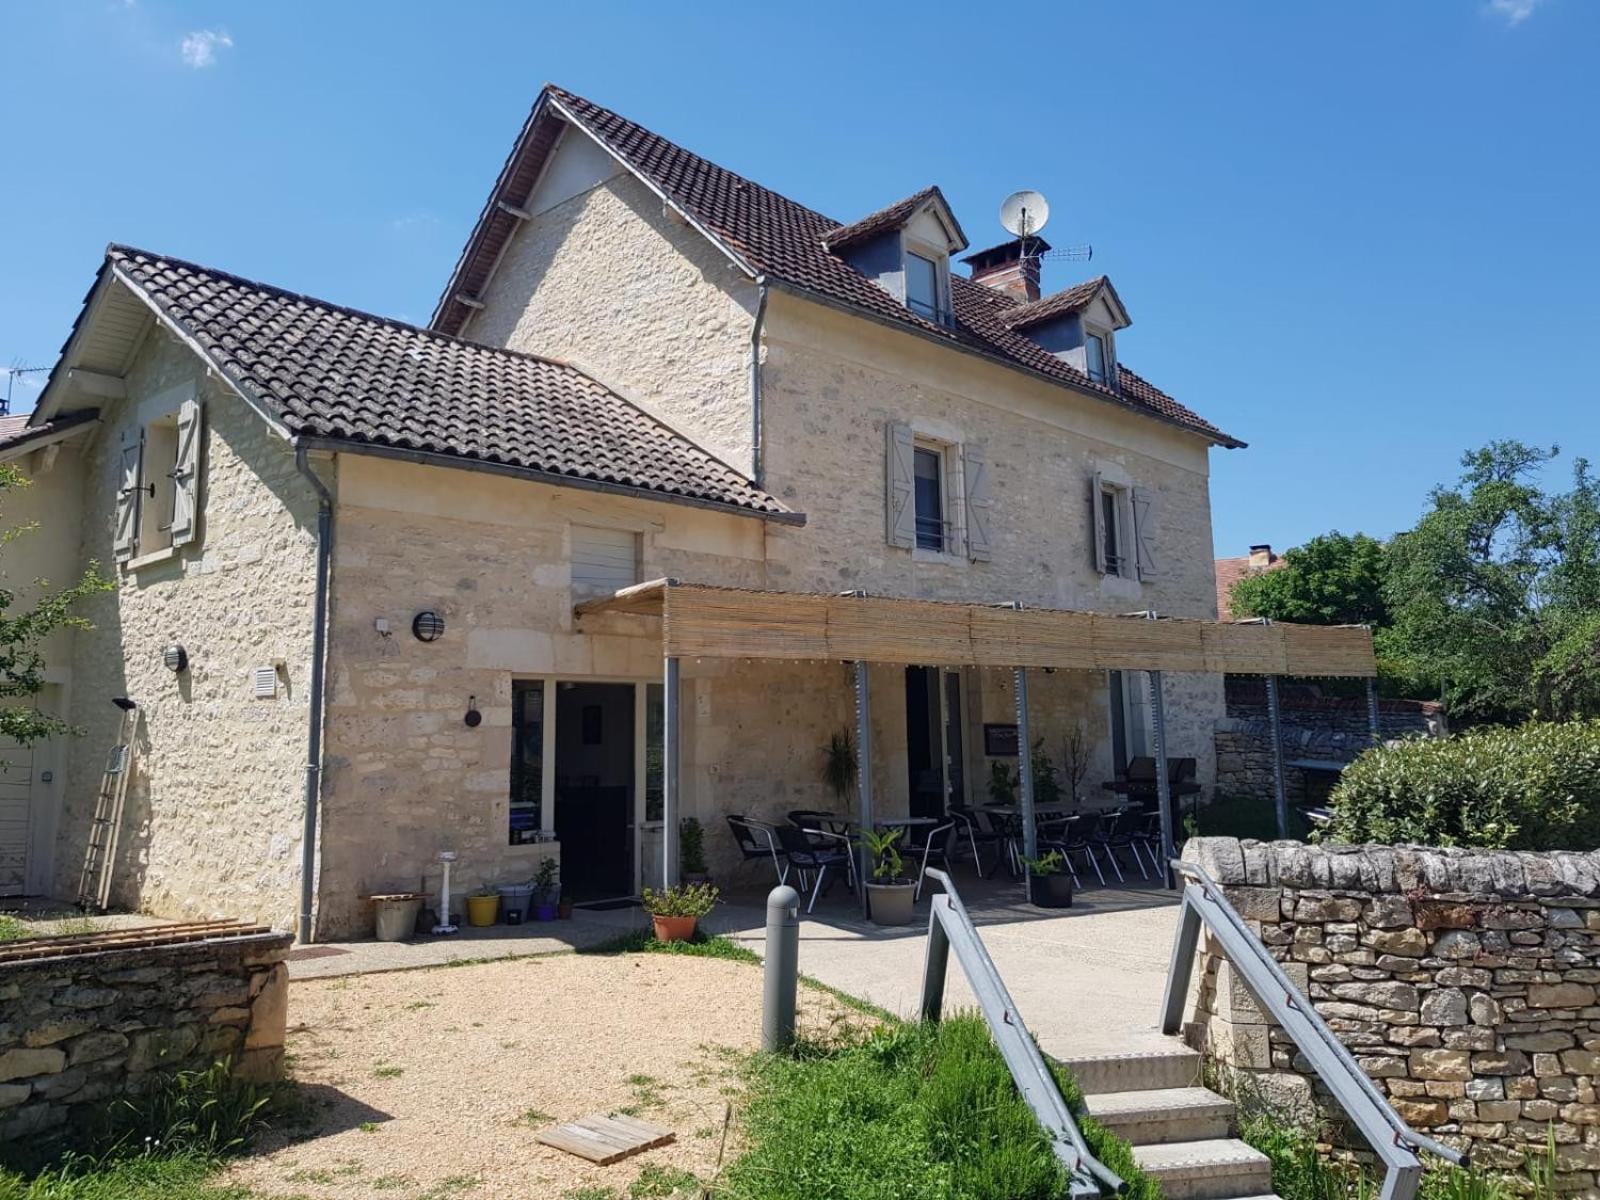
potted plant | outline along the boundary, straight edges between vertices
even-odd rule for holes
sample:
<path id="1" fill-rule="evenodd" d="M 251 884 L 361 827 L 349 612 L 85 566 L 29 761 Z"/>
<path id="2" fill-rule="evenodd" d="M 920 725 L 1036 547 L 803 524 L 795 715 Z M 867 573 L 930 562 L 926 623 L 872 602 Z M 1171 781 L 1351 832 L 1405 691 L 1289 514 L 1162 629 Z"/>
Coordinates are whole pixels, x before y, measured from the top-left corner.
<path id="1" fill-rule="evenodd" d="M 1040 857 L 1033 859 L 1024 858 L 1023 863 L 1027 873 L 1029 900 L 1035 907 L 1048 908 L 1065 908 L 1071 906 L 1073 894 L 1072 878 L 1067 871 L 1064 856 L 1058 851 L 1051 851 Z"/>
<path id="2" fill-rule="evenodd" d="M 484 885 L 466 897 L 468 924 L 475 927 L 487 927 L 496 924 L 501 900 L 500 894 L 496 886 Z"/>
<path id="3" fill-rule="evenodd" d="M 1017 803 L 1019 784 L 1019 778 L 1017 770 L 1004 761 L 996 761 L 991 764 L 990 778 L 987 787 L 991 802 L 996 805 L 1011 806 Z"/>
<path id="4" fill-rule="evenodd" d="M 1046 753 L 1044 737 L 1035 740 L 1030 757 L 1034 803 L 1038 807 L 1051 807 L 1059 805 L 1062 791 L 1057 768 Z"/>
<path id="5" fill-rule="evenodd" d="M 711 911 L 718 899 L 719 889 L 709 884 L 688 884 L 659 890 L 643 888 L 641 894 L 644 908 L 652 915 L 655 939 L 662 942 L 689 941 L 695 936 L 698 920 Z"/>
<path id="6" fill-rule="evenodd" d="M 907 925 L 913 920 L 916 888 L 915 882 L 905 876 L 903 860 L 896 846 L 903 832 L 899 827 L 884 831 L 862 830 L 862 839 L 872 860 L 872 880 L 866 884 L 869 901 L 869 914 L 874 923 L 882 925 Z"/>
<path id="7" fill-rule="evenodd" d="M 849 730 L 840 730 L 830 735 L 830 739 L 824 749 L 821 779 L 834 795 L 836 802 L 846 806 L 858 782 L 858 759 Z"/>
<path id="8" fill-rule="evenodd" d="M 556 914 L 558 919 L 565 920 L 571 919 L 573 912 L 573 902 L 570 897 L 563 894 L 559 898 L 557 903 Z"/>
<path id="9" fill-rule="evenodd" d="M 547 857 L 542 860 L 534 878 L 533 906 L 535 920 L 548 921 L 556 918 L 560 889 L 558 873 L 558 865 L 554 857 Z"/>
<path id="10" fill-rule="evenodd" d="M 680 870 L 682 882 L 690 884 L 702 884 L 708 882 L 709 877 L 704 855 L 704 839 L 702 826 L 695 817 L 687 817 L 680 822 Z"/>

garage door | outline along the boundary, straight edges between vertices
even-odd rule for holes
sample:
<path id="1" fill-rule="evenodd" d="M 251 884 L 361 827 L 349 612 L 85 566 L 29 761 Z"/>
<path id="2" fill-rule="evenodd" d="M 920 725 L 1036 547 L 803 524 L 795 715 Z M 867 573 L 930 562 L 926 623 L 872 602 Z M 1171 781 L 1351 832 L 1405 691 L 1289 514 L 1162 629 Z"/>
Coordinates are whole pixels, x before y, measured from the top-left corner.
<path id="1" fill-rule="evenodd" d="M 26 889 L 30 827 L 31 796 L 34 776 L 34 753 L 32 748 L 0 738 L 0 897 L 22 895 Z"/>

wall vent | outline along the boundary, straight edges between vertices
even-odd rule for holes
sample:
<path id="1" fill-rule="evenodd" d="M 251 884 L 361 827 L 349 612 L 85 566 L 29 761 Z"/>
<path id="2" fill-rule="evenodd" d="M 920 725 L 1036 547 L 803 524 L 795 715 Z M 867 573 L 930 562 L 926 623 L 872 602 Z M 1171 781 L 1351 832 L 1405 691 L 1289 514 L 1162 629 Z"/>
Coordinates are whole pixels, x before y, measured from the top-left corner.
<path id="1" fill-rule="evenodd" d="M 278 672 L 276 666 L 265 666 L 254 669 L 254 697 L 260 699 L 276 698 L 278 691 Z"/>

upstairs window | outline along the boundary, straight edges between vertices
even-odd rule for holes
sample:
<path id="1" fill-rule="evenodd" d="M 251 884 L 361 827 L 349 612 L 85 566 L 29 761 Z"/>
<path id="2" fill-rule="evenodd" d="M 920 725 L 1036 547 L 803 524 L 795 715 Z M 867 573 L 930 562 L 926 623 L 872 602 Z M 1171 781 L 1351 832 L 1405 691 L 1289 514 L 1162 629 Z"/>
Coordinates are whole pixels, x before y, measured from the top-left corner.
<path id="1" fill-rule="evenodd" d="M 1101 574 L 1150 582 L 1158 577 L 1156 494 L 1150 490 L 1112 481 L 1097 473 L 1091 478 L 1092 538 L 1095 566 Z"/>
<path id="2" fill-rule="evenodd" d="M 912 311 L 925 318 L 938 322 L 943 320 L 944 307 L 941 303 L 940 272 L 939 264 L 926 256 L 907 250 L 905 259 L 906 304 Z"/>
<path id="3" fill-rule="evenodd" d="M 1109 353 L 1105 335 L 1089 331 L 1086 336 L 1086 372 L 1092 381 L 1101 384 L 1107 384 L 1109 380 Z"/>
<path id="4" fill-rule="evenodd" d="M 917 447 L 914 451 L 916 546 L 921 549 L 945 551 L 947 541 L 946 532 L 945 501 L 942 482 L 943 468 L 943 455 L 933 448 Z"/>
<path id="5" fill-rule="evenodd" d="M 197 399 L 189 397 L 126 434 L 121 449 L 120 474 L 114 521 L 114 557 L 122 564 L 194 543 L 198 535 L 201 477 L 202 408 Z"/>
<path id="6" fill-rule="evenodd" d="M 1101 544 L 1102 569 L 1104 573 L 1119 576 L 1125 573 L 1123 569 L 1125 558 L 1124 552 L 1121 489 L 1105 487 L 1100 491 L 1101 518 L 1097 531 Z"/>

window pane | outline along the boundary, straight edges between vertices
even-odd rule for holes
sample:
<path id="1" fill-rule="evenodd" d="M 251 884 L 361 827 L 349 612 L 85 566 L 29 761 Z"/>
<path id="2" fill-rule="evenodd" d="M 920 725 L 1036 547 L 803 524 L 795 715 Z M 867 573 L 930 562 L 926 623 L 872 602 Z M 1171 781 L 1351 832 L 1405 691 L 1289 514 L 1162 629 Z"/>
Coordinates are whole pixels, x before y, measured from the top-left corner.
<path id="1" fill-rule="evenodd" d="M 646 685 L 645 822 L 662 821 L 664 807 L 664 684 L 650 683 Z"/>
<path id="2" fill-rule="evenodd" d="M 935 451 L 918 448 L 914 452 L 916 543 L 919 548 L 944 550 L 944 517 L 941 474 L 942 456 Z"/>
<path id="3" fill-rule="evenodd" d="M 541 827 L 542 805 L 544 690 L 542 681 L 514 682 L 513 701 L 513 755 L 511 767 L 511 790 L 509 810 L 509 844 L 516 845 L 537 841 Z"/>
<path id="4" fill-rule="evenodd" d="M 1108 490 L 1101 493 L 1104 534 L 1104 556 L 1108 573 L 1121 574 L 1121 559 L 1118 523 L 1118 507 L 1117 497 L 1114 492 Z"/>
<path id="5" fill-rule="evenodd" d="M 938 318 L 938 268 L 934 262 L 917 254 L 907 253 L 906 258 L 906 294 L 908 307 L 920 315 L 933 319 Z"/>
<path id="6" fill-rule="evenodd" d="M 1089 334 L 1086 341 L 1087 359 L 1087 372 L 1093 381 L 1105 383 L 1107 378 L 1104 338 L 1096 334 Z"/>

